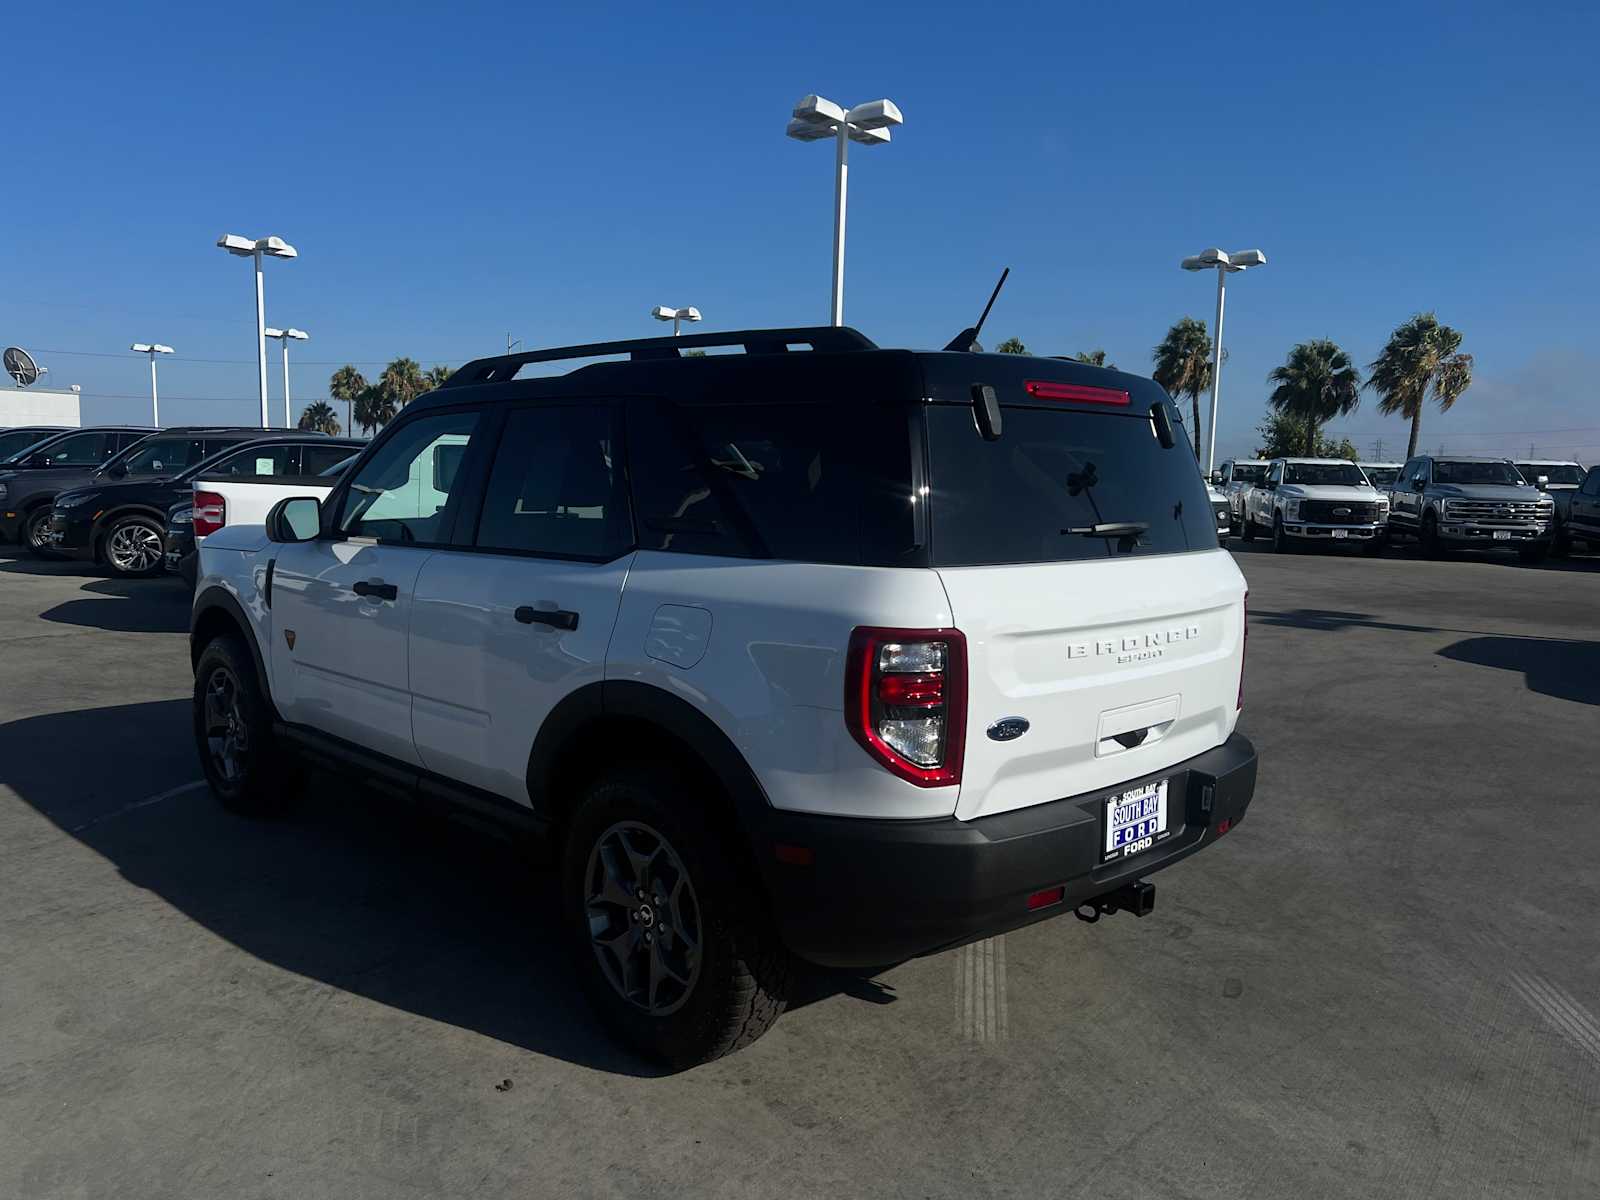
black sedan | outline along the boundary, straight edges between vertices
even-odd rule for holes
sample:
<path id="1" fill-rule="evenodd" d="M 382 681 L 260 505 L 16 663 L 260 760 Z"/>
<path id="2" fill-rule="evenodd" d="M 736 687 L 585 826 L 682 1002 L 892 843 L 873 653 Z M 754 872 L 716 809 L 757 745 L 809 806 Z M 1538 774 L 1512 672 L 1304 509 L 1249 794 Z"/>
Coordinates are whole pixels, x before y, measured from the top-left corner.
<path id="1" fill-rule="evenodd" d="M 44 535 L 44 546 L 57 555 L 101 562 L 116 576 L 140 577 L 161 571 L 164 559 L 163 544 L 168 510 L 191 495 L 191 480 L 201 474 L 259 476 L 314 474 L 345 458 L 365 443 L 357 440 L 296 431 L 260 432 L 259 436 L 233 444 L 176 475 L 122 482 L 101 481 L 57 494 Z"/>

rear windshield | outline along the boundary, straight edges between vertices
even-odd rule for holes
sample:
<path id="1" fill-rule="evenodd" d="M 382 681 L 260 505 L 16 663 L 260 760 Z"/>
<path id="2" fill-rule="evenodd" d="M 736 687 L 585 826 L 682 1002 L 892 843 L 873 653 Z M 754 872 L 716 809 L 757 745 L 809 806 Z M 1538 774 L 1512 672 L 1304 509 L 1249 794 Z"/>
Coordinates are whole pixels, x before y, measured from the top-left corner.
<path id="1" fill-rule="evenodd" d="M 964 566 L 1084 560 L 1217 549 L 1216 519 L 1192 451 L 1185 443 L 1182 425 L 1177 426 L 1178 444 L 1163 449 L 1147 412 L 1093 412 L 1071 408 L 1004 407 L 1001 438 L 987 442 L 978 431 L 969 405 L 930 405 L 927 409 L 932 562 L 939 566 Z"/>
<path id="2" fill-rule="evenodd" d="M 1284 482 L 1292 484 L 1315 485 L 1363 485 L 1366 481 L 1360 469 L 1353 463 L 1287 463 L 1285 467 Z"/>
<path id="3" fill-rule="evenodd" d="M 1433 464 L 1433 482 L 1441 484 L 1468 485 L 1518 485 L 1525 482 L 1509 462 L 1488 461 L 1484 462 L 1436 460 Z"/>
<path id="4" fill-rule="evenodd" d="M 1364 471 L 1370 483 L 1376 488 L 1385 488 L 1393 484 L 1400 474 L 1400 467 L 1365 467 Z"/>
<path id="5" fill-rule="evenodd" d="M 1264 463 L 1257 464 L 1234 464 L 1231 473 L 1231 480 L 1254 484 L 1260 482 L 1264 479 L 1268 464 Z"/>
<path id="6" fill-rule="evenodd" d="M 1545 475 L 1550 485 L 1574 485 L 1581 484 L 1585 476 L 1584 468 L 1570 464 L 1530 464 L 1518 464 L 1519 471 L 1527 482 L 1531 484 L 1535 483 L 1540 475 Z"/>

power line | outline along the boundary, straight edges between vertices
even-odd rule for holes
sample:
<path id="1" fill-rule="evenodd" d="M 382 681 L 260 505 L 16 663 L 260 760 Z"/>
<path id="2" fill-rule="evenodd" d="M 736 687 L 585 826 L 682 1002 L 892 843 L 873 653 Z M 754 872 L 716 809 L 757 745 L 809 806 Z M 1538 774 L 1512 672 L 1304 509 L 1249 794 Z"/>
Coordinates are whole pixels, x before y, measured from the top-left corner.
<path id="1" fill-rule="evenodd" d="M 127 360 L 128 354 L 122 353 L 75 351 L 56 349 L 40 348 L 36 354 L 69 357 L 90 357 Z M 294 360 L 297 365 L 314 366 L 370 365 L 387 365 L 392 359 L 361 360 L 357 359 L 322 360 L 306 360 L 298 358 Z M 166 361 L 197 363 L 215 365 L 257 365 L 257 360 L 236 360 L 200 358 L 176 354 Z M 458 357 L 412 356 L 421 362 L 429 361 L 446 365 L 459 365 L 470 359 Z"/>

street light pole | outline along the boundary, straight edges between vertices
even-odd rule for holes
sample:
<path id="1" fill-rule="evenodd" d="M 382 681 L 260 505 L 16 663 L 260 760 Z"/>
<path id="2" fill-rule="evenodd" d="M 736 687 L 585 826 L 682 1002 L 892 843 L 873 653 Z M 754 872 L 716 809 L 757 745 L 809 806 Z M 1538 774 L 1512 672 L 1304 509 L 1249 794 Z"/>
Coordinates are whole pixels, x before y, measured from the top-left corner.
<path id="1" fill-rule="evenodd" d="M 673 333 L 675 337 L 679 335 L 681 322 L 686 320 L 692 323 L 700 321 L 702 317 L 698 309 L 693 306 L 688 306 L 676 308 L 658 305 L 651 310 L 651 314 L 655 319 L 663 321 L 671 320 L 673 324 Z"/>
<path id="2" fill-rule="evenodd" d="M 881 145 L 891 141 L 890 127 L 903 124 L 903 115 L 892 101 L 883 99 L 855 106 L 847 111 L 842 106 L 813 94 L 802 98 L 793 111 L 786 132 L 789 137 L 804 141 L 816 141 L 831 137 L 836 140 L 836 182 L 830 321 L 833 326 L 843 325 L 844 258 L 848 180 L 848 142 L 855 141 L 864 145 Z"/>
<path id="3" fill-rule="evenodd" d="M 135 343 L 130 346 L 130 350 L 149 355 L 150 366 L 152 411 L 152 424 L 158 428 L 160 427 L 159 414 L 156 356 L 160 354 L 170 354 L 174 352 L 172 347 L 157 343 Z"/>
<path id="4" fill-rule="evenodd" d="M 282 347 L 285 418 L 285 429 L 293 428 L 293 422 L 290 395 L 288 347 L 289 340 L 308 340 L 308 334 L 301 330 L 293 328 L 280 329 L 269 327 L 264 330 L 265 337 L 279 339 Z"/>
<path id="5" fill-rule="evenodd" d="M 218 239 L 217 246 L 236 256 L 253 258 L 255 281 L 257 344 L 258 354 L 258 380 L 261 428 L 269 427 L 265 338 L 263 256 L 291 259 L 297 257 L 297 250 L 276 235 L 257 239 L 250 239 L 237 235 L 227 234 Z"/>
<path id="6" fill-rule="evenodd" d="M 1218 248 L 1210 248 L 1197 255 L 1184 258 L 1180 264 L 1184 270 L 1195 271 L 1214 268 L 1217 272 L 1217 301 L 1212 364 L 1213 373 L 1205 472 L 1208 479 L 1215 466 L 1216 428 L 1219 410 L 1220 380 L 1222 365 L 1222 338 L 1225 307 L 1226 275 L 1266 265 L 1266 256 L 1258 249 L 1240 251 L 1230 254 Z"/>

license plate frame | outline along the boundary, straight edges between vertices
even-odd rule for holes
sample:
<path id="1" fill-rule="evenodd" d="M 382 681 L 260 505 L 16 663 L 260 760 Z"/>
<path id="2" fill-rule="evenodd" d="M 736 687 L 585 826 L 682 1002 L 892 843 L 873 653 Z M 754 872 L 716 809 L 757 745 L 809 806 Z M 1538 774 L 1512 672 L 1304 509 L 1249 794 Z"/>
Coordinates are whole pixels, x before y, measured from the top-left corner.
<path id="1" fill-rule="evenodd" d="M 1492 533 L 1492 540 L 1499 541 L 1507 541 L 1512 539 L 1512 531 L 1508 530 L 1494 530 Z"/>
<path id="2" fill-rule="evenodd" d="M 1334 529 L 1329 532 L 1334 540 L 1340 540 L 1347 539 L 1349 535 L 1349 531 L 1345 529 Z"/>
<path id="3" fill-rule="evenodd" d="M 1100 861 L 1106 863 L 1127 859 L 1147 851 L 1171 835 L 1170 805 L 1170 778 L 1160 780 L 1108 796 L 1102 802 L 1101 848 Z"/>

